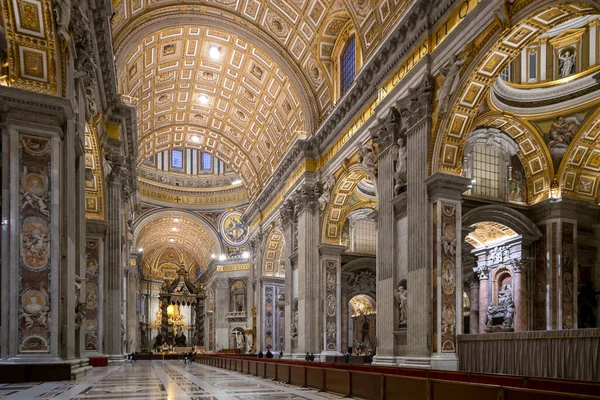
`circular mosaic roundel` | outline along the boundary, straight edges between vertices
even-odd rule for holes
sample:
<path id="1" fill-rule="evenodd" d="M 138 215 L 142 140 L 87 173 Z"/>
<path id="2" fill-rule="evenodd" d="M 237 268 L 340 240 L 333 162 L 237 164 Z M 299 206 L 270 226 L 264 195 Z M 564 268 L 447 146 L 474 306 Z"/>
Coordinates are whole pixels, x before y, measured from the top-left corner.
<path id="1" fill-rule="evenodd" d="M 223 239 L 228 245 L 236 247 L 242 246 L 247 241 L 248 235 L 247 227 L 241 222 L 242 213 L 237 211 L 224 214 L 221 218 L 219 225 L 219 231 Z"/>

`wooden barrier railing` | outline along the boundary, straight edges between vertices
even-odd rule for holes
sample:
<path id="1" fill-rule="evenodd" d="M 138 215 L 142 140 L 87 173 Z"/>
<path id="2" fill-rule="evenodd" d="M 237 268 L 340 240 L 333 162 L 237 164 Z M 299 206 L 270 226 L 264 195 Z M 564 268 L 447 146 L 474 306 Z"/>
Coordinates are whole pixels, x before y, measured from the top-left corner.
<path id="1" fill-rule="evenodd" d="M 200 363 L 286 383 L 368 400 L 404 399 L 409 400 L 474 400 L 491 399 L 514 400 L 553 400 L 600 399 L 597 395 L 600 391 L 600 383 L 503 376 L 432 370 L 418 370 L 399 368 L 385 368 L 385 372 L 380 372 L 377 367 L 352 368 L 341 368 L 332 364 L 284 360 L 271 360 L 251 358 L 210 355 L 199 355 L 194 358 Z M 544 382 L 554 385 L 550 390 L 539 390 Z M 360 370 L 365 368 L 371 371 Z"/>

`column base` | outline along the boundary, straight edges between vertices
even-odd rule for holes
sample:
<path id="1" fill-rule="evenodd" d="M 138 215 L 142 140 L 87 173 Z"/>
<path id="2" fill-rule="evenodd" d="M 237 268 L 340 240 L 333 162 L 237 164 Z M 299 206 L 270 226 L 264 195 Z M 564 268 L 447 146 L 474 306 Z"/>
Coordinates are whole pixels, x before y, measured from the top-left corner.
<path id="1" fill-rule="evenodd" d="M 396 357 L 392 356 L 385 356 L 375 355 L 373 358 L 371 365 L 376 366 L 389 366 L 393 367 L 397 365 L 396 361 Z"/>
<path id="2" fill-rule="evenodd" d="M 76 380 L 80 379 L 84 377 L 91 371 L 93 367 L 89 363 L 89 358 L 82 358 L 80 359 L 71 360 L 71 379 Z"/>
<path id="3" fill-rule="evenodd" d="M 125 362 L 127 357 L 125 354 L 119 354 L 115 355 L 108 355 L 108 363 L 111 364 L 119 364 Z"/>
<path id="4" fill-rule="evenodd" d="M 452 355 L 436 355 L 432 356 L 431 361 L 431 366 L 433 369 L 444 370 L 458 371 L 459 363 L 459 358 L 454 354 Z"/>
<path id="5" fill-rule="evenodd" d="M 403 358 L 402 363 L 399 365 L 402 367 L 412 368 L 431 369 L 432 367 L 431 357 L 412 357 L 408 356 Z"/>

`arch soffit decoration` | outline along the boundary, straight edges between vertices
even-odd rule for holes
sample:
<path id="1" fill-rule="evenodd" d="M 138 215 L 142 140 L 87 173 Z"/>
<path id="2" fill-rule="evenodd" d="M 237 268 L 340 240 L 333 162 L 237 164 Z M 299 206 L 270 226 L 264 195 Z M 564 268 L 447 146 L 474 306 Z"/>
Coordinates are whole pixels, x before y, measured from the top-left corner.
<path id="1" fill-rule="evenodd" d="M 195 142 L 216 149 L 220 158 L 229 163 L 245 182 L 252 193 L 267 179 L 287 150 L 299 136 L 310 130 L 306 118 L 311 102 L 301 98 L 293 79 L 269 54 L 241 37 L 218 28 L 180 26 L 153 32 L 142 38 L 129 52 L 118 55 L 120 87 L 123 92 L 138 102 L 139 144 L 138 164 L 142 163 L 144 159 L 175 144 L 182 147 Z M 209 55 L 209 46 L 220 46 L 221 60 L 212 60 Z M 194 133 L 183 126 L 188 124 L 198 125 Z M 220 141 L 219 136 L 226 138 Z"/>
<path id="2" fill-rule="evenodd" d="M 562 160 L 558 173 L 561 192 L 561 196 L 568 197 L 575 197 L 596 203 L 600 200 L 600 145 L 599 141 L 600 133 L 600 109 L 587 118 L 572 141 L 565 155 Z"/>
<path id="3" fill-rule="evenodd" d="M 523 166 L 527 180 L 528 204 L 534 204 L 547 198 L 549 194 L 550 184 L 553 178 L 554 170 L 551 158 L 548 150 L 541 136 L 535 128 L 518 117 L 513 117 L 493 112 L 483 115 L 475 120 L 473 125 L 477 127 L 485 127 L 499 130 L 517 144 L 518 150 L 517 154 Z M 478 130 L 469 133 L 469 135 Z M 465 144 L 469 141 L 467 138 Z"/>
<path id="4" fill-rule="evenodd" d="M 432 173 L 439 171 L 456 175 L 461 175 L 462 161 L 462 153 L 467 136 L 470 132 L 481 104 L 486 98 L 491 88 L 503 69 L 530 43 L 536 39 L 539 35 L 560 24 L 578 16 L 594 14 L 598 12 L 596 8 L 581 2 L 575 2 L 567 4 L 555 2 L 550 5 L 546 2 L 541 2 L 545 4 L 536 4 L 536 10 L 522 10 L 525 16 L 515 16 L 511 28 L 493 35 L 493 39 L 487 41 L 483 50 L 479 51 L 462 76 L 459 88 L 451 99 L 452 108 L 444 117 L 437 129 L 432 162 Z M 500 31 L 497 24 L 496 31 Z"/>
<path id="5" fill-rule="evenodd" d="M 211 254 L 224 252 L 223 246 L 216 230 L 210 223 L 199 216 L 190 212 L 176 209 L 170 210 L 157 210 L 149 212 L 143 215 L 135 222 L 134 239 L 137 248 L 143 247 L 145 259 L 147 252 L 165 247 L 179 245 L 194 255 L 195 260 L 202 269 L 210 262 Z M 173 231 L 174 226 L 178 231 Z M 176 217 L 179 221 L 175 223 Z"/>
<path id="6" fill-rule="evenodd" d="M 538 227 L 527 217 L 511 208 L 501 205 L 485 205 L 469 211 L 462 216 L 462 226 L 467 227 L 482 222 L 494 222 L 508 227 L 528 241 L 535 241 L 540 238 L 542 234 Z"/>
<path id="7" fill-rule="evenodd" d="M 268 235 L 265 245 L 263 258 L 262 271 L 262 276 L 278 276 L 282 277 L 285 276 L 285 271 L 282 271 L 281 261 L 285 256 L 285 237 L 280 227 L 276 226 L 271 229 Z"/>
<path id="8" fill-rule="evenodd" d="M 364 170 L 360 164 L 356 163 L 341 172 L 331 193 L 331 199 L 323 213 L 321 224 L 322 226 L 322 239 L 324 243 L 335 244 L 340 244 L 341 239 L 342 229 L 348 209 L 348 204 L 357 185 L 365 178 L 370 178 L 366 170 Z M 371 200 L 370 204 L 374 204 Z"/>
<path id="9" fill-rule="evenodd" d="M 104 173 L 101 154 L 98 139 L 96 127 L 86 126 L 84 149 L 85 147 L 85 168 L 91 170 L 92 174 L 92 181 L 86 180 L 85 187 L 85 208 L 86 218 L 104 220 L 104 206 L 105 202 L 104 197 Z"/>
<path id="10" fill-rule="evenodd" d="M 391 2 L 387 0 L 367 1 L 340 0 L 328 2 L 300 2 L 282 1 L 272 4 L 257 1 L 239 2 L 216 1 L 201 6 L 195 3 L 169 0 L 158 3 L 154 2 L 145 2 L 137 3 L 132 0 L 116 0 L 114 4 L 114 14 L 111 20 L 117 45 L 125 38 L 129 36 L 132 30 L 126 28 L 137 26 L 160 15 L 165 15 L 165 8 L 181 16 L 182 11 L 201 13 L 207 15 L 221 15 L 220 22 L 231 21 L 235 24 L 258 28 L 271 42 L 276 43 L 295 60 L 299 67 L 303 67 L 305 78 L 318 94 L 322 111 L 330 107 L 332 100 L 331 93 L 326 97 L 328 86 L 324 84 L 325 76 L 318 62 L 321 50 L 318 46 L 314 46 L 313 40 L 318 39 L 321 30 L 330 15 L 340 12 L 346 12 L 359 32 L 357 39 L 363 54 L 370 54 L 395 25 L 402 14 L 412 5 L 415 1 Z M 316 66 L 319 74 L 313 72 Z"/>

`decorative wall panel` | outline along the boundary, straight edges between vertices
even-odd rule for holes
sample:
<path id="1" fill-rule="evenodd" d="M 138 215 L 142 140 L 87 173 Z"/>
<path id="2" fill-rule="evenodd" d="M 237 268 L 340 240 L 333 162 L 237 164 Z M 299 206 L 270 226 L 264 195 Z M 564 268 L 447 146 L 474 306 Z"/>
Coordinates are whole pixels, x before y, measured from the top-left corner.
<path id="1" fill-rule="evenodd" d="M 575 277 L 575 272 L 574 268 L 575 262 L 575 249 L 574 236 L 575 232 L 573 223 L 562 223 L 562 280 L 561 284 L 562 304 L 562 329 L 571 329 L 575 328 L 575 323 L 576 315 L 574 307 L 574 299 L 576 294 Z"/>
<path id="2" fill-rule="evenodd" d="M 540 226 L 539 228 L 543 235 L 542 239 L 536 242 L 535 247 L 535 267 L 533 279 L 533 285 L 534 319 L 534 330 L 545 330 L 547 325 L 546 310 L 547 277 L 546 272 L 546 240 L 547 230 L 546 226 Z"/>
<path id="3" fill-rule="evenodd" d="M 441 353 L 455 353 L 456 351 L 456 286 L 456 245 L 457 241 L 456 232 L 456 205 L 450 204 L 440 203 L 441 213 L 441 269 L 440 273 L 441 283 Z"/>
<path id="4" fill-rule="evenodd" d="M 85 351 L 98 351 L 99 298 L 99 289 L 100 259 L 101 243 L 100 239 L 88 239 L 86 242 L 86 267 L 85 272 L 86 284 L 85 315 Z"/>
<path id="5" fill-rule="evenodd" d="M 325 345 L 326 351 L 334 351 L 338 350 L 337 346 L 338 326 L 338 320 L 339 316 L 337 315 L 338 303 L 337 289 L 338 273 L 338 264 L 336 260 L 325 260 L 325 291 L 326 307 L 325 324 L 326 332 Z"/>
<path id="6" fill-rule="evenodd" d="M 57 87 L 56 46 L 53 26 L 53 2 L 49 0 L 3 0 L 2 8 L 7 40 L 7 51 L 8 55 L 9 79 L 8 85 L 41 93 L 57 95 Z"/>
<path id="7" fill-rule="evenodd" d="M 274 318 L 275 310 L 274 306 L 275 286 L 265 286 L 264 291 L 265 294 L 264 301 L 265 306 L 264 311 L 264 348 L 268 350 L 272 350 L 274 343 Z"/>
<path id="8" fill-rule="evenodd" d="M 51 310 L 50 283 L 52 254 L 51 249 L 51 222 L 51 206 L 50 196 L 52 184 L 50 180 L 51 140 L 47 138 L 25 135 L 20 136 L 20 168 L 19 172 L 20 184 L 20 249 L 19 322 L 19 353 L 50 353 L 50 338 L 49 317 Z"/>

